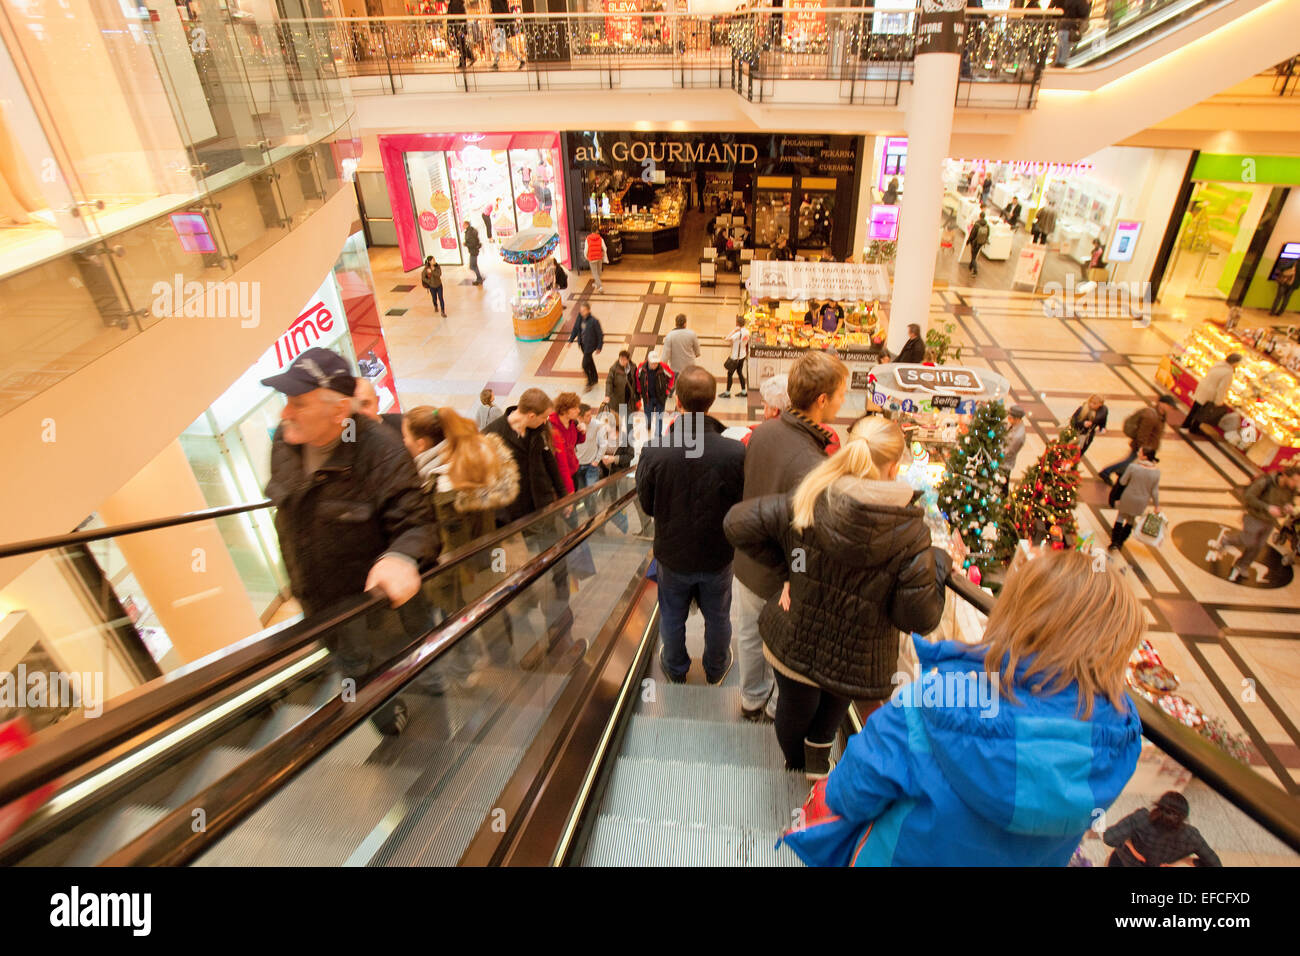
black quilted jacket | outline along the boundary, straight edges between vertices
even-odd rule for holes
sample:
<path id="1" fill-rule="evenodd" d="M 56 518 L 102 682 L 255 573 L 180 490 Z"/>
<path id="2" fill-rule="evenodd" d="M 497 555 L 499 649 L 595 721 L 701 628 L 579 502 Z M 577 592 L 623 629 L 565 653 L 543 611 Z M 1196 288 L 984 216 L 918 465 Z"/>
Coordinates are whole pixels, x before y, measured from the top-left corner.
<path id="1" fill-rule="evenodd" d="M 900 631 L 926 633 L 938 625 L 944 602 L 943 580 L 950 566 L 946 553 L 932 548 L 921 510 L 910 503 L 909 489 L 896 483 L 844 478 L 823 495 L 815 507 L 813 526 L 801 532 L 793 531 L 790 495 L 769 495 L 743 502 L 729 511 L 723 529 L 733 545 L 791 582 L 791 609 L 784 612 L 775 597 L 768 602 L 759 619 L 760 634 L 769 652 L 785 667 L 831 692 L 857 699 L 883 699 L 891 695 L 898 657 Z"/>

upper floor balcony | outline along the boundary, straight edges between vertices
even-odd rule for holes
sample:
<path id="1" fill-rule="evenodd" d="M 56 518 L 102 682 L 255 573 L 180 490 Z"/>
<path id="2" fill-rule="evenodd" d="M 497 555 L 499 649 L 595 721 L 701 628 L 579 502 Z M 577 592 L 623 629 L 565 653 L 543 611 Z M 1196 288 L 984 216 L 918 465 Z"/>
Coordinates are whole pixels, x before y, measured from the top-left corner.
<path id="1" fill-rule="evenodd" d="M 348 82 L 332 52 L 327 25 L 253 16 L 204 0 L 150 9 L 71 0 L 0 5 L 0 85 L 4 90 L 0 125 L 0 416 L 171 315 L 186 315 L 184 304 L 198 289 L 223 288 L 240 267 L 305 222 L 346 183 L 345 167 L 359 152 L 352 129 L 353 106 Z"/>

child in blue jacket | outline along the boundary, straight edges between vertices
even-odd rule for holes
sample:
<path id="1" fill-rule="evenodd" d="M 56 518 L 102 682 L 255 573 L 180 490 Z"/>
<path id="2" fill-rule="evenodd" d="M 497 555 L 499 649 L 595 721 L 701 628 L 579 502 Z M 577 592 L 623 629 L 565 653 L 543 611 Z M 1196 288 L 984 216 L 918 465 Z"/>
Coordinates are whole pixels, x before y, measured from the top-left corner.
<path id="1" fill-rule="evenodd" d="M 1125 666 L 1146 627 L 1139 603 L 1116 569 L 1094 570 L 1091 557 L 1076 551 L 1047 551 L 1012 572 L 989 619 L 982 645 L 914 639 L 923 677 L 899 689 L 893 699 L 872 714 L 861 732 L 850 739 L 843 759 L 809 796 L 803 826 L 788 833 L 784 841 L 810 866 L 1064 866 L 1093 821 L 1110 806 L 1134 772 L 1141 747 L 1141 724 L 1124 685 Z"/>

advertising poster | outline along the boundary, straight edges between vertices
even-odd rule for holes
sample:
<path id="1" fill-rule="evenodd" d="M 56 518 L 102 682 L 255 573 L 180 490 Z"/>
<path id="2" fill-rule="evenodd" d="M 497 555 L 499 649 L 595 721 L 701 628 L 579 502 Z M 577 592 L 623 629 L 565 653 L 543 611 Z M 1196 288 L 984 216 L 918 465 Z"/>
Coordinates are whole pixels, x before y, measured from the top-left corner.
<path id="1" fill-rule="evenodd" d="M 635 44 L 641 40 L 641 18 L 639 14 L 637 0 L 604 0 L 606 38 L 608 42 L 616 44 Z"/>
<path id="2" fill-rule="evenodd" d="M 1127 262 L 1132 260 L 1137 239 L 1143 223 L 1135 221 L 1118 220 L 1116 226 L 1107 258 L 1111 262 Z"/>
<path id="3" fill-rule="evenodd" d="M 1047 246 L 1036 243 L 1027 243 L 1021 248 L 1012 285 L 1026 285 L 1035 291 L 1041 278 L 1042 267 L 1045 261 Z"/>
<path id="4" fill-rule="evenodd" d="M 890 283 L 886 266 L 879 264 L 826 263 L 802 261 L 765 261 L 752 262 L 749 290 L 754 299 L 804 300 L 810 298 L 852 302 L 887 301 L 890 296 Z"/>

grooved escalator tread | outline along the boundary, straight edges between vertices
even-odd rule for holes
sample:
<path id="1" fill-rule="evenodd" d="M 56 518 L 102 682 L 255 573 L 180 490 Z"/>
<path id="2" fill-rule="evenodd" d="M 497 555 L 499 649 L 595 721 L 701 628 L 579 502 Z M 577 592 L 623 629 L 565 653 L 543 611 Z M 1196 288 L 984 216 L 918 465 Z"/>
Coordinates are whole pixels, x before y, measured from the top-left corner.
<path id="1" fill-rule="evenodd" d="M 771 724 L 706 722 L 678 717 L 654 716 L 638 713 L 632 716 L 623 744 L 621 755 L 631 758 L 745 766 L 755 768 L 779 768 L 784 765 L 784 759 Z"/>
<path id="2" fill-rule="evenodd" d="M 771 833 L 773 840 L 790 824 L 792 811 L 801 806 L 810 788 L 802 773 L 774 769 L 619 756 L 601 808 L 601 815 L 652 823 L 673 823 L 684 827 L 752 828 Z"/>
<path id="3" fill-rule="evenodd" d="M 141 834 L 172 812 L 166 807 L 138 805 L 127 805 L 115 809 L 100 821 L 82 826 L 45 845 L 22 861 L 21 866 L 95 866 L 104 858 Z"/>
<path id="4" fill-rule="evenodd" d="M 801 862 L 789 848 L 775 846 L 777 835 L 766 829 L 682 826 L 677 824 L 635 821 L 601 814 L 595 823 L 583 860 L 582 866 L 795 866 L 802 866 Z"/>

